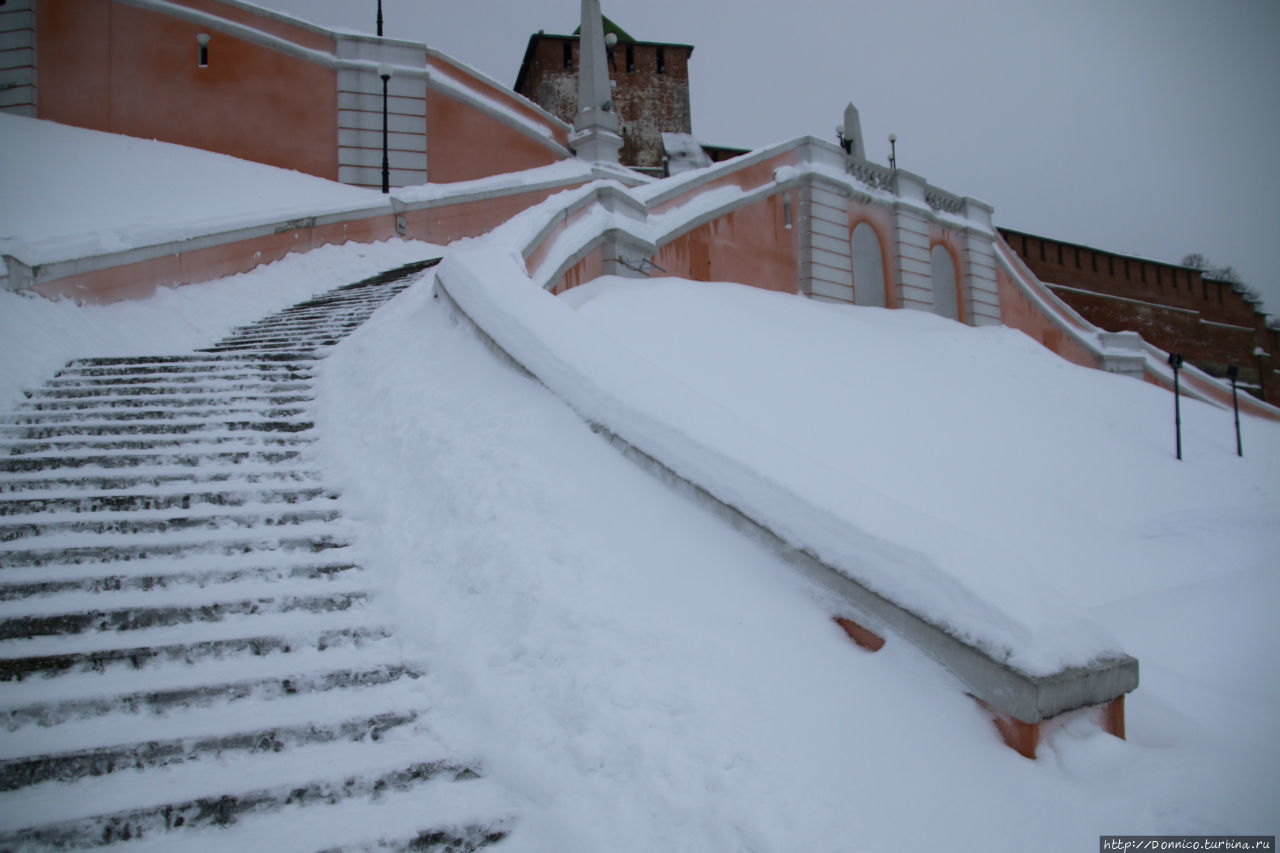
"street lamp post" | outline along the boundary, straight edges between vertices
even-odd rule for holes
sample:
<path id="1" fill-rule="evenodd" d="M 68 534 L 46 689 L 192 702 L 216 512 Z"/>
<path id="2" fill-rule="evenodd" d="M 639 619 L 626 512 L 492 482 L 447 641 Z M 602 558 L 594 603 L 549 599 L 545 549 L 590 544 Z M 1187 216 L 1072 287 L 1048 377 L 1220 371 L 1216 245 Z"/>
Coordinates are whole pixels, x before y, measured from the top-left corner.
<path id="1" fill-rule="evenodd" d="M 1178 460 L 1182 460 L 1180 409 L 1179 382 L 1179 371 L 1183 365 L 1183 356 L 1172 352 L 1167 359 L 1173 371 L 1175 402 L 1175 420 L 1176 454 Z"/>
<path id="2" fill-rule="evenodd" d="M 1237 447 L 1237 456 L 1243 457 L 1237 391 L 1237 381 L 1239 374 L 1239 368 L 1235 365 L 1229 365 L 1227 368 L 1227 374 L 1231 382 L 1233 401 L 1233 406 Z"/>
<path id="3" fill-rule="evenodd" d="M 381 0 L 378 0 L 377 4 L 376 27 L 377 36 L 382 37 L 383 35 L 383 17 L 382 4 Z"/>
<path id="4" fill-rule="evenodd" d="M 388 84 L 393 72 L 393 67 L 388 63 L 380 63 L 378 67 L 378 74 L 382 81 L 382 190 L 384 194 L 389 193 L 388 121 Z"/>
<path id="5" fill-rule="evenodd" d="M 891 153 L 889 159 L 891 170 L 896 172 L 896 134 L 889 134 L 889 139 L 891 146 Z"/>

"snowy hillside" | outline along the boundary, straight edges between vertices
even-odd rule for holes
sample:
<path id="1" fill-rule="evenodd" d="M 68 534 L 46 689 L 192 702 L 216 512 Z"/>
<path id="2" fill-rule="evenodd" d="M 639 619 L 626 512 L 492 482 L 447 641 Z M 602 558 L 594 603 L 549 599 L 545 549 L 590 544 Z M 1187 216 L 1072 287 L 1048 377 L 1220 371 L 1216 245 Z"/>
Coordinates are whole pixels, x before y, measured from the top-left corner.
<path id="1" fill-rule="evenodd" d="M 1248 421 L 1249 457 L 1238 461 L 1222 413 L 1196 406 L 1188 416 L 1188 445 L 1202 448 L 1180 467 L 1167 450 L 1169 396 L 1137 382 L 1067 365 L 1014 332 L 980 331 L 916 314 L 838 308 L 729 285 L 600 282 L 578 310 L 639 353 L 667 363 L 708 395 L 813 450 L 826 447 L 834 470 L 987 536 L 1003 525 L 1011 542 L 1068 573 L 1045 581 L 1082 605 L 1143 661 L 1143 685 L 1129 700 L 1129 742 L 1116 741 L 1083 718 L 1056 729 L 1036 764 L 1001 748 L 989 721 L 946 674 L 899 642 L 870 657 L 831 626 L 822 597 L 781 566 L 626 462 L 560 404 L 457 327 L 422 286 L 389 307 L 336 354 L 327 375 L 328 446 L 379 539 L 393 597 L 407 632 L 458 686 L 448 731 L 463 742 L 486 745 L 497 774 L 525 793 L 539 817 L 508 842 L 513 849 L 890 850 L 951 846 L 990 850 L 993 827 L 1002 827 L 998 849 L 1082 849 L 1104 832 L 1265 831 L 1278 806 L 1277 748 L 1269 734 L 1280 696 L 1272 671 L 1280 641 L 1270 610 L 1280 591 L 1275 565 L 1280 430 Z M 907 450 L 905 436 L 925 419 L 973 454 Z M 835 386 L 811 358 L 826 353 L 831 364 L 897 364 L 900 372 L 857 371 Z"/>

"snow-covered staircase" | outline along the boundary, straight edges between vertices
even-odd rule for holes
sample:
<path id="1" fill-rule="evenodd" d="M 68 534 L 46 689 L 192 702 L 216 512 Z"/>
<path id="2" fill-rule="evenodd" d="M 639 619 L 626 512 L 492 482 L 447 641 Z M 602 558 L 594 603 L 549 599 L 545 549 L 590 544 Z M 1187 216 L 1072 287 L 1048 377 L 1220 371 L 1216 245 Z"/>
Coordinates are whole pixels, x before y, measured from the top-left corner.
<path id="1" fill-rule="evenodd" d="M 315 432 L 309 411 L 315 365 L 324 352 L 415 279 L 430 262 L 406 266 L 310 300 L 237 331 L 217 345 L 190 355 L 78 360 L 69 364 L 14 413 L 0 416 L 0 719 L 0 851 L 125 845 L 128 849 L 475 850 L 504 838 L 505 816 L 474 762 L 447 754 L 429 731 L 430 678 L 404 658 L 370 598 L 369 578 L 359 564 L 353 527 L 343 521 L 340 497 L 325 487 L 307 456 Z"/>

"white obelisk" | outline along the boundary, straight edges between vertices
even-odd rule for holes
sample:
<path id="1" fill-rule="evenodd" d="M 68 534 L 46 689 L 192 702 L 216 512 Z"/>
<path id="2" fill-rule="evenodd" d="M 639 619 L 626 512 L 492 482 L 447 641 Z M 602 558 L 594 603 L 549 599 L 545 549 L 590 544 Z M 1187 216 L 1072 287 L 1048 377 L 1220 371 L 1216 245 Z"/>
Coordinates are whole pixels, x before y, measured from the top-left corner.
<path id="1" fill-rule="evenodd" d="M 612 99 L 604 34 L 600 0 L 582 0 L 580 34 L 578 112 L 574 121 L 574 131 L 569 141 L 579 159 L 617 163 L 622 142 L 619 132 L 619 123 Z"/>

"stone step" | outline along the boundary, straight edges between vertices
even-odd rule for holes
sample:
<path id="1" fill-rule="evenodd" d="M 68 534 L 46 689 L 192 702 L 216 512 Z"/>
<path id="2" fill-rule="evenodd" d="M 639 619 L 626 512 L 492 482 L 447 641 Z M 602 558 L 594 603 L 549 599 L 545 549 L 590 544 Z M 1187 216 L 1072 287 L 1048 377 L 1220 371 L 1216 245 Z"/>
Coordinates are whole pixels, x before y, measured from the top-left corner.
<path id="1" fill-rule="evenodd" d="M 5 579 L 0 585 L 0 602 L 76 593 L 103 594 L 112 592 L 135 591 L 145 592 L 184 588 L 202 589 L 243 582 L 266 581 L 331 580 L 349 573 L 358 574 L 364 571 L 352 561 L 335 560 L 264 566 L 250 563 L 243 567 L 211 569 L 179 569 L 168 572 L 145 571 L 138 573 L 115 572 L 113 564 L 62 567 L 63 572 L 46 567 L 8 568 L 0 576 Z M 84 572 L 84 568 L 107 569 L 105 573 Z"/>
<path id="2" fill-rule="evenodd" d="M 0 425 L 0 439 L 11 442 L 77 437 L 140 436 L 199 436 L 203 434 L 219 435 L 294 434 L 307 432 L 314 428 L 314 422 L 304 417 L 269 420 L 235 419 L 226 420 L 210 419 L 189 420 L 184 418 L 168 417 L 149 422 L 141 421 L 122 422 L 116 421 L 73 420 L 68 422 L 43 425 Z"/>
<path id="3" fill-rule="evenodd" d="M 308 523 L 334 521 L 341 517 L 334 499 L 323 498 L 303 504 L 269 507 L 252 504 L 240 507 L 199 506 L 183 510 L 143 511 L 109 511 L 54 514 L 50 512 L 0 518 L 0 543 L 15 542 L 36 537 L 83 533 L 86 545 L 95 543 L 89 536 L 104 536 L 102 544 L 115 544 L 119 536 L 158 533 L 174 534 L 189 531 L 272 528 L 289 528 Z"/>
<path id="4" fill-rule="evenodd" d="M 9 457 L 48 457 L 71 454 L 157 451 L 181 448 L 193 450 L 204 449 L 259 449 L 300 448 L 315 442 L 314 435 L 259 433 L 239 431 L 165 437 L 158 436 L 127 438 L 120 436 L 85 436 L 74 438 L 31 440 L 33 439 L 15 439 L 0 445 L 0 455 L 7 449 Z"/>
<path id="5" fill-rule="evenodd" d="M 233 754 L 214 762 L 192 762 L 147 770 L 124 784 L 114 775 L 82 778 L 70 783 L 47 782 L 14 792 L 0 802 L 0 845 L 87 846 L 146 837 L 152 834 L 202 831 L 235 823 L 243 816 L 260 815 L 290 806 L 329 806 L 346 800 L 420 788 L 428 783 L 464 782 L 480 778 L 470 765 L 441 758 L 437 748 L 419 743 L 401 727 L 375 742 L 342 741 L 303 745 L 291 750 L 287 761 L 270 752 Z"/>
<path id="6" fill-rule="evenodd" d="M 270 534 L 265 530 L 259 535 L 239 529 L 219 530 L 204 533 L 197 538 L 184 538 L 177 541 L 165 535 L 131 537 L 132 541 L 109 545 L 84 544 L 83 538 L 73 535 L 48 537 L 36 547 L 11 547 L 12 543 L 0 544 L 0 567 L 76 565 L 180 557 L 186 558 L 272 552 L 278 555 L 316 554 L 348 547 L 351 543 L 349 538 L 330 530 L 331 524 L 315 530 L 300 526 L 283 536 Z"/>
<path id="7" fill-rule="evenodd" d="M 200 352 L 217 353 L 251 352 L 260 353 L 275 351 L 308 351 L 335 345 L 341 340 L 341 336 L 329 336 L 307 341 L 286 340 L 275 343 L 271 342 L 239 344 L 231 343 L 224 345 L 218 345 L 202 349 Z"/>
<path id="8" fill-rule="evenodd" d="M 432 786 L 428 796 L 416 789 L 383 792 L 371 798 L 352 798 L 321 809 L 290 805 L 259 815 L 241 815 L 233 825 L 213 828 L 180 841 L 183 853 L 224 853 L 229 850 L 323 851 L 330 853 L 474 853 L 499 843 L 516 828 L 516 821 L 509 816 L 519 808 L 511 795 L 492 780 L 481 778 L 458 784 Z M 172 853 L 175 839 L 166 833 L 156 833 L 103 848 L 111 853 Z"/>
<path id="9" fill-rule="evenodd" d="M 175 398 L 237 394 L 277 396 L 310 391 L 312 381 L 261 381 L 250 377 L 233 381 L 217 382 L 209 380 L 199 383 L 158 383 L 154 382 L 107 385 L 62 384 L 58 385 L 48 384 L 25 394 L 28 401 L 57 400 L 79 400 L 83 401 L 124 399 L 141 400 L 171 397 Z"/>
<path id="10" fill-rule="evenodd" d="M 315 471 L 268 466 L 242 465 L 215 469 L 195 469 L 180 471 L 162 466 L 152 466 L 110 471 L 90 471 L 82 469 L 66 476 L 54 476 L 41 472 L 26 475 L 12 474 L 0 479 L 0 495 L 25 495 L 33 492 L 71 494 L 177 487 L 207 490 L 213 488 L 238 488 L 257 485 L 274 486 L 297 484 L 311 485 L 320 482 L 321 475 Z"/>
<path id="11" fill-rule="evenodd" d="M 128 409 L 176 410 L 189 408 L 199 409 L 250 404 L 260 406 L 290 406 L 313 401 L 315 396 L 308 390 L 300 393 L 261 393 L 229 391 L 222 393 L 201 394 L 197 393 L 154 396 L 120 396 L 62 400 L 33 400 L 23 404 L 14 414 L 30 412 L 72 412 L 86 415 L 95 412 Z"/>
<path id="12" fill-rule="evenodd" d="M 410 677 L 381 683 L 317 692 L 284 694 L 270 701 L 243 702 L 233 707 L 172 707 L 163 716 L 114 713 L 80 722 L 65 722 L 53 728 L 25 725 L 0 742 L 0 791 L 9 791 L 50 781 L 70 782 L 80 778 L 168 766 L 185 762 L 219 758 L 235 752 L 283 752 L 303 745 L 338 741 L 376 741 L 393 728 L 417 721 L 428 705 L 426 696 Z"/>
<path id="13" fill-rule="evenodd" d="M 234 450 L 201 452 L 195 449 L 186 453 L 160 450 L 154 453 L 123 452 L 119 453 L 95 453 L 87 455 L 36 455 L 0 457 L 0 474 L 25 473 L 88 468 L 98 472 L 120 468 L 149 467 L 181 468 L 230 466 L 246 463 L 257 465 L 276 465 L 303 459 L 303 451 L 296 449 L 281 448 L 272 450 Z"/>
<path id="14" fill-rule="evenodd" d="M 231 338 L 252 337 L 270 337 L 294 336 L 320 332 L 333 332 L 339 334 L 346 334 L 358 327 L 367 317 L 352 316 L 345 314 L 338 318 L 322 314 L 311 316 L 297 314 L 269 323 L 260 323 L 232 330 L 221 342 Z"/>
<path id="15" fill-rule="evenodd" d="M 100 634 L 63 635 L 0 641 L 0 681 L 19 681 L 36 676 L 48 678 L 66 674 L 92 672 L 127 672 L 169 661 L 195 662 L 205 658 L 235 657 L 246 666 L 256 657 L 286 653 L 299 648 L 324 649 L 388 637 L 388 630 L 354 611 L 316 612 L 302 610 L 263 617 L 244 616 L 215 622 L 142 629 L 124 635 Z"/>
<path id="16" fill-rule="evenodd" d="M 106 368 L 127 368 L 132 367 L 156 371 L 206 368 L 215 369 L 224 369 L 229 366 L 245 367 L 251 364 L 254 369 L 287 369 L 292 361 L 309 369 L 317 359 L 314 354 L 301 353 L 292 358 L 289 354 L 272 354 L 259 357 L 248 355 L 222 357 L 195 352 L 177 355 L 155 355 L 82 358 L 71 360 L 63 370 Z"/>
<path id="17" fill-rule="evenodd" d="M 31 725 L 50 730 L 65 723 L 128 715 L 145 722 L 152 718 L 195 709 L 209 709 L 221 715 L 240 707 L 302 695 L 361 689 L 425 676 L 425 670 L 379 648 L 380 640 L 369 640 L 359 648 L 296 649 L 289 654 L 256 658 L 248 673 L 241 658 L 196 662 L 159 663 L 143 670 L 102 674 L 93 672 L 68 674 L 52 679 L 31 679 L 6 684 L 5 705 L 0 707 L 0 724 L 10 733 Z M 334 694 L 325 701 L 340 702 L 342 694 Z"/>
<path id="18" fill-rule="evenodd" d="M 195 491 L 187 488 L 169 491 L 121 490 L 101 493 L 71 494 L 61 491 L 25 495 L 21 498 L 0 498 L 0 518 L 6 523 L 18 523 L 11 517 L 38 514 L 80 514 L 149 512 L 184 510 L 201 507 L 233 507 L 286 505 L 295 506 L 323 499 L 334 499 L 336 495 L 317 485 L 309 487 Z M 38 524 L 38 519 L 20 520 Z"/>
<path id="19" fill-rule="evenodd" d="M 196 603 L 167 604 L 162 597 L 148 604 L 137 603 L 112 609 L 113 601 L 98 602 L 90 609 L 76 609 L 74 602 L 83 602 L 84 594 L 69 594 L 52 599 L 8 601 L 3 603 L 4 614 L 0 621 L 0 640 L 112 632 L 138 631 L 157 627 L 219 622 L 234 616 L 258 616 L 296 612 L 338 612 L 362 605 L 368 600 L 368 593 L 362 590 L 339 590 L 312 592 L 304 588 L 282 590 L 258 591 L 256 596 L 246 597 L 248 590 L 234 589 L 241 584 L 221 592 L 221 598 L 206 594 Z M 107 593 L 103 597 L 136 598 L 138 593 Z M 176 594 L 167 597 L 181 600 L 190 599 L 191 595 Z M 37 611 L 33 613 L 14 612 L 20 609 Z"/>
<path id="20" fill-rule="evenodd" d="M 222 384 L 241 382 L 252 382 L 270 385 L 281 383 L 308 382 L 314 378 L 313 366 L 292 370 L 278 365 L 262 365 L 263 369 L 256 369 L 240 361 L 217 365 L 220 369 L 179 372 L 98 376 L 94 375 L 84 375 L 73 369 L 65 369 L 44 383 L 44 387 L 57 388 L 93 388 L 166 387 L 182 388 L 205 383 Z"/>
<path id="21" fill-rule="evenodd" d="M 315 561 L 281 564 L 274 560 L 265 565 L 252 554 L 246 559 L 218 559 L 219 568 L 201 568 L 186 560 L 174 560 L 167 571 L 158 571 L 154 561 L 79 566 L 6 568 L 0 575 L 0 602 L 73 593 L 103 594 L 112 592 L 165 590 L 183 588 L 205 589 L 226 584 L 261 581 L 332 580 L 350 573 L 358 574 L 364 571 L 351 560 Z M 127 568 L 144 569 L 140 571 L 122 571 Z"/>
<path id="22" fill-rule="evenodd" d="M 36 427 L 58 424 L 93 423 L 127 423 L 138 422 L 161 423 L 167 420 L 183 420 L 265 421 L 294 419 L 307 415 L 307 408 L 298 405 L 278 406 L 248 401 L 242 403 L 174 409 L 150 406 L 136 409 L 99 410 L 91 413 L 71 411 L 32 411 L 0 414 L 0 426 Z"/>

